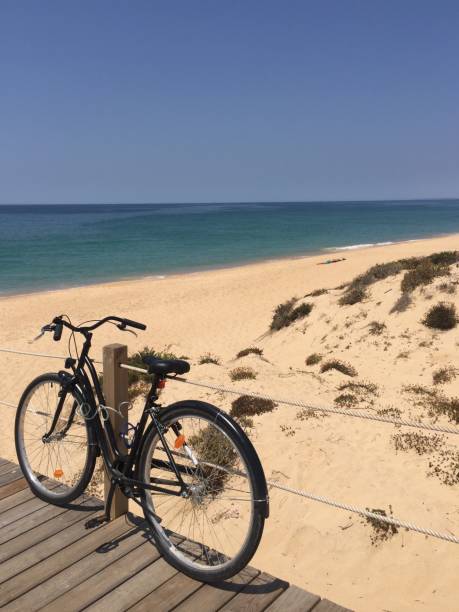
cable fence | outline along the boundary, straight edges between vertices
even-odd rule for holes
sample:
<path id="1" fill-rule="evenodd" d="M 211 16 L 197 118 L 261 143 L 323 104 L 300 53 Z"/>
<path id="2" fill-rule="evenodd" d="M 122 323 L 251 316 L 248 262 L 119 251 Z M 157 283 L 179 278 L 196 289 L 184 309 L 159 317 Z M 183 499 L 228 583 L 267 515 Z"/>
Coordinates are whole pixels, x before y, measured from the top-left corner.
<path id="1" fill-rule="evenodd" d="M 386 423 L 401 426 L 455 435 L 459 434 L 459 428 L 411 421 L 404 419 L 394 419 L 387 416 L 366 413 L 349 409 L 343 409 L 332 407 L 322 407 L 298 401 L 288 400 L 248 390 L 238 389 L 232 389 L 227 387 L 189 380 L 179 376 L 170 376 L 169 380 L 221 393 L 240 396 L 242 395 L 269 400 L 277 404 L 306 409 L 318 412 L 335 414 L 354 417 L 369 421 Z M 452 543 L 459 544 L 459 537 L 451 533 L 445 533 L 429 528 L 419 526 L 412 522 L 385 515 L 355 506 L 337 501 L 306 491 L 287 486 L 268 479 L 267 483 L 269 487 L 332 507 L 347 511 L 378 522 L 398 527 L 431 537 Z M 4 348 L 0 348 L 0 352 L 28 356 L 63 360 L 67 357 L 43 353 L 37 353 Z M 146 369 L 120 363 L 121 368 L 145 374 L 149 374 Z M 1 399 L 0 405 L 11 408 L 16 409 L 17 404 Z M 101 361 L 93 360 L 97 364 L 101 364 Z"/>

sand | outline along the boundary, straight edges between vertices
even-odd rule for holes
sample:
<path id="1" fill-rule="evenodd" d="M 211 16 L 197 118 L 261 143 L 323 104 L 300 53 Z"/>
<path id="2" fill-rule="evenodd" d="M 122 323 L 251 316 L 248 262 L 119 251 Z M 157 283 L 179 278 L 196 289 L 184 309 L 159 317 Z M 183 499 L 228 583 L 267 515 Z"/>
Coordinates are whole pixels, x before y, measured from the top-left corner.
<path id="1" fill-rule="evenodd" d="M 377 262 L 459 248 L 459 235 L 455 235 L 358 250 L 281 260 L 157 279 L 149 278 L 0 298 L 0 347 L 65 355 L 66 345 L 46 337 L 31 346 L 28 342 L 55 314 L 68 313 L 75 322 L 116 314 L 145 322 L 149 330 L 134 337 L 107 326 L 95 334 L 93 355 L 99 358 L 103 344 L 125 342 L 132 353 L 146 345 L 188 356 L 192 364 L 190 378 L 239 389 L 247 389 L 321 406 L 332 406 L 342 392 L 337 387 L 352 379 L 334 370 L 320 374 L 320 365 L 306 366 L 304 358 L 315 352 L 351 363 L 358 373 L 357 379 L 377 384 L 377 392 L 358 405 L 369 412 L 396 406 L 404 417 L 432 422 L 403 387 L 410 384 L 432 386 L 432 373 L 441 366 L 458 364 L 459 329 L 434 333 L 419 322 L 429 307 L 441 300 L 459 303 L 458 294 L 440 293 L 441 278 L 423 290 L 415 290 L 413 303 L 404 313 L 389 313 L 400 294 L 400 275 L 375 284 L 367 301 L 351 306 L 338 306 L 339 290 L 303 300 L 315 304 L 310 316 L 274 334 L 266 334 L 276 305 L 295 296 L 300 298 L 314 289 L 338 287 Z M 458 546 L 403 530 L 375 546 L 370 540 L 374 530 L 358 516 L 272 489 L 271 515 L 253 565 L 356 610 L 457 610 Z M 297 418 L 298 408 L 280 405 L 273 413 L 256 417 L 252 438 L 263 463 L 267 478 L 356 506 L 389 510 L 391 505 L 394 515 L 424 526 L 459 535 L 458 485 L 448 486 L 434 476 L 427 476 L 432 455 L 419 455 L 413 450 L 396 452 L 392 435 L 409 431 L 386 424 L 369 422 L 335 414 L 324 418 Z M 35 375 L 61 367 L 59 361 L 0 353 L 0 399 L 15 403 L 24 387 Z M 209 401 L 229 410 L 233 397 L 170 382 L 163 398 L 166 402 L 192 397 Z M 1 406 L 4 417 L 0 437 L 1 457 L 15 459 L 12 431 L 14 410 Z M 253 367 L 257 379 L 231 383 L 229 371 L 239 365 Z M 253 355 L 235 361 L 236 352 L 253 345 L 263 348 L 265 360 Z M 459 378 L 440 386 L 447 396 L 459 396 Z M 222 365 L 198 365 L 200 356 L 209 352 L 219 357 Z M 449 435 L 442 442 L 444 448 L 457 453 L 457 436 Z M 380 336 L 369 333 L 371 321 L 386 323 Z M 338 256 L 347 260 L 325 266 L 317 263 Z M 459 270 L 453 267 L 451 280 L 459 280 Z"/>

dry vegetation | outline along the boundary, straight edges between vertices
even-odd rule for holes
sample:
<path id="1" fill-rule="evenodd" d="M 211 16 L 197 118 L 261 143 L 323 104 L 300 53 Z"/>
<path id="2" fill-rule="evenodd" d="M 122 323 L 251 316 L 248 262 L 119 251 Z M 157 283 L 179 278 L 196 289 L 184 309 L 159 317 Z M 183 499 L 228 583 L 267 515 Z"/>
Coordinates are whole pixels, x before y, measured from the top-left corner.
<path id="1" fill-rule="evenodd" d="M 292 323 L 309 315 L 313 307 L 313 305 L 309 303 L 304 303 L 294 308 L 297 298 L 293 298 L 276 307 L 270 327 L 271 331 L 277 331 L 291 325 Z"/>
<path id="2" fill-rule="evenodd" d="M 263 349 L 261 349 L 257 347 L 249 347 L 238 352 L 235 359 L 239 359 L 252 354 L 255 355 L 262 357 L 263 353 Z"/>
<path id="3" fill-rule="evenodd" d="M 256 379 L 256 372 L 252 368 L 248 367 L 237 367 L 230 371 L 229 374 L 231 380 L 236 381 L 246 379 Z"/>
<path id="4" fill-rule="evenodd" d="M 200 366 L 201 365 L 208 364 L 221 365 L 221 361 L 219 357 L 216 356 L 209 353 L 206 353 L 200 357 L 198 362 Z"/>
<path id="5" fill-rule="evenodd" d="M 365 517 L 364 524 L 371 526 L 372 530 L 370 537 L 372 545 L 376 546 L 388 540 L 398 533 L 399 529 L 396 525 L 394 525 L 380 521 L 376 518 L 370 517 Z M 376 509 L 366 508 L 367 511 L 386 517 L 388 516 L 393 517 L 392 506 L 389 504 L 389 514 L 383 509 Z"/>
<path id="6" fill-rule="evenodd" d="M 426 314 L 422 322 L 427 327 L 444 331 L 452 329 L 457 326 L 457 314 L 455 305 L 451 303 L 441 302 L 431 307 Z"/>
<path id="7" fill-rule="evenodd" d="M 322 364 L 320 371 L 324 373 L 331 370 L 335 370 L 341 372 L 341 373 L 351 377 L 356 377 L 357 373 L 356 369 L 350 364 L 337 359 L 331 359 Z"/>
<path id="8" fill-rule="evenodd" d="M 322 359 L 322 355 L 317 353 L 313 353 L 307 357 L 305 361 L 306 365 L 310 366 L 318 364 Z"/>
<path id="9" fill-rule="evenodd" d="M 230 413 L 232 417 L 239 418 L 243 416 L 248 417 L 260 415 L 268 412 L 272 412 L 276 407 L 276 405 L 273 401 L 246 395 L 243 395 L 232 402 Z"/>

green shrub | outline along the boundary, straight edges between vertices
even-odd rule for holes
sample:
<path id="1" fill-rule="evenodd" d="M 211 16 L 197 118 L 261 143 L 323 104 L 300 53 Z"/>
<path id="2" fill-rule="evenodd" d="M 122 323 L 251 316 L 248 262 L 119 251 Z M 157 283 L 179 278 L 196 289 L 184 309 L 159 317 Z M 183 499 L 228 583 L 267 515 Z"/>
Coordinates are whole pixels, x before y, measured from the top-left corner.
<path id="1" fill-rule="evenodd" d="M 322 355 L 317 353 L 313 353 L 307 357 L 305 361 L 306 365 L 310 366 L 311 365 L 315 365 L 319 363 L 322 359 Z"/>
<path id="2" fill-rule="evenodd" d="M 428 476 L 436 476 L 444 485 L 453 486 L 459 484 L 459 451 L 450 449 L 440 449 L 437 453 L 429 462 L 429 468 Z"/>
<path id="3" fill-rule="evenodd" d="M 276 405 L 273 401 L 266 399 L 254 397 L 246 395 L 243 395 L 232 402 L 232 406 L 230 411 L 230 415 L 237 419 L 243 416 L 248 416 L 246 417 L 254 416 L 273 411 Z"/>
<path id="4" fill-rule="evenodd" d="M 436 384 L 441 384 L 449 382 L 456 378 L 457 374 L 457 369 L 451 366 L 447 366 L 439 369 L 434 371 L 432 376 L 433 380 L 433 384 L 438 385 Z"/>
<path id="5" fill-rule="evenodd" d="M 378 388 L 376 384 L 371 382 L 347 381 L 349 382 L 342 383 L 338 386 L 338 390 L 342 391 L 343 390 L 347 390 L 358 393 L 367 393 L 377 395 L 377 390 Z"/>
<path id="6" fill-rule="evenodd" d="M 264 355 L 263 354 L 263 349 L 261 349 L 257 347 L 249 347 L 238 352 L 237 356 L 236 354 L 236 359 L 238 359 L 246 356 L 250 354 L 254 354 L 260 356 Z"/>
<path id="7" fill-rule="evenodd" d="M 333 369 L 338 371 L 348 376 L 353 377 L 357 376 L 357 371 L 353 366 L 349 364 L 336 359 L 332 359 L 322 364 L 320 371 L 323 373 Z"/>
<path id="8" fill-rule="evenodd" d="M 293 298 L 281 304 L 276 307 L 270 327 L 271 330 L 276 331 L 282 329 L 290 324 L 290 317 L 293 307 L 297 300 L 296 298 Z"/>
<path id="9" fill-rule="evenodd" d="M 344 294 L 339 298 L 338 302 L 340 306 L 347 305 L 353 305 L 361 302 L 368 297 L 368 293 L 363 285 L 357 285 L 352 288 L 348 288 Z"/>
<path id="10" fill-rule="evenodd" d="M 427 409 L 428 416 L 436 422 L 439 418 L 444 416 L 454 423 L 459 424 L 459 397 L 448 397 L 436 390 L 427 388 L 420 385 L 408 385 L 403 387 L 403 391 L 418 395 L 414 403 Z"/>
<path id="11" fill-rule="evenodd" d="M 440 302 L 430 308 L 422 322 L 427 327 L 442 330 L 449 330 L 457 326 L 457 314 L 455 305 L 451 303 Z"/>
<path id="12" fill-rule="evenodd" d="M 374 321 L 373 321 L 368 325 L 369 329 L 369 333 L 372 335 L 381 335 L 384 331 L 386 328 L 386 324 L 382 322 Z"/>
<path id="13" fill-rule="evenodd" d="M 209 353 L 206 353 L 199 358 L 199 365 L 208 364 L 220 365 L 221 363 L 220 358 Z"/>
<path id="14" fill-rule="evenodd" d="M 402 292 L 407 293 L 414 291 L 417 287 L 430 284 L 437 276 L 444 276 L 449 274 L 449 268 L 443 265 L 436 265 L 427 259 L 423 261 L 415 268 L 406 272 L 401 282 L 401 288 Z"/>
<path id="15" fill-rule="evenodd" d="M 343 305 L 363 300 L 365 296 L 363 295 L 365 288 L 379 281 L 398 274 L 405 270 L 413 270 L 424 263 L 428 262 L 433 265 L 442 267 L 450 265 L 459 261 L 459 251 L 447 251 L 430 255 L 426 257 L 417 257 L 407 258 L 381 264 L 377 264 L 371 267 L 364 273 L 357 276 L 347 285 L 346 290 L 339 303 Z M 346 299 L 346 294 L 354 295 Z"/>
<path id="16" fill-rule="evenodd" d="M 438 288 L 441 292 L 446 293 L 452 295 L 456 293 L 456 283 L 450 282 L 442 282 L 438 287 Z"/>
<path id="17" fill-rule="evenodd" d="M 245 379 L 256 379 L 256 372 L 252 368 L 246 367 L 239 367 L 230 371 L 229 375 L 232 381 L 235 381 Z"/>
<path id="18" fill-rule="evenodd" d="M 351 408 L 355 406 L 359 403 L 359 399 L 354 395 L 350 393 L 343 393 L 336 397 L 334 401 L 339 406 L 347 408 Z"/>
<path id="19" fill-rule="evenodd" d="M 304 296 L 305 298 L 310 297 L 317 297 L 328 293 L 328 289 L 323 288 L 312 291 Z"/>
<path id="20" fill-rule="evenodd" d="M 434 265 L 449 266 L 459 261 L 459 251 L 442 251 L 444 252 L 435 253 L 427 257 Z"/>
<path id="21" fill-rule="evenodd" d="M 375 546 L 389 539 L 398 533 L 398 527 L 395 525 L 383 522 L 373 517 L 365 517 L 364 521 L 373 528 L 373 532 L 370 538 L 372 545 Z M 378 514 L 385 517 L 389 516 L 393 517 L 392 506 L 389 504 L 389 515 L 384 509 L 371 509 L 367 507 L 366 510 L 374 514 Z"/>
<path id="22" fill-rule="evenodd" d="M 199 432 L 194 434 L 188 439 L 188 443 L 196 453 L 200 462 L 208 463 L 225 467 L 226 469 L 230 469 L 236 465 L 238 456 L 233 446 L 226 436 L 218 429 L 214 425 L 209 425 Z M 226 471 L 217 469 L 213 467 L 201 464 L 199 468 L 203 476 L 211 482 L 212 486 L 212 490 L 206 493 L 215 498 L 221 492 L 230 475 Z"/>
<path id="23" fill-rule="evenodd" d="M 294 304 L 298 301 L 295 297 L 286 302 L 277 306 L 274 312 L 273 318 L 270 326 L 270 330 L 277 331 L 292 324 L 296 320 L 308 316 L 312 309 L 313 305 L 308 303 L 304 303 L 294 308 Z"/>
<path id="24" fill-rule="evenodd" d="M 417 432 L 409 432 L 394 434 L 392 438 L 396 451 L 406 451 L 412 449 L 419 455 L 429 454 L 438 449 L 444 444 L 444 438 L 436 434 L 430 435 L 424 434 Z"/>

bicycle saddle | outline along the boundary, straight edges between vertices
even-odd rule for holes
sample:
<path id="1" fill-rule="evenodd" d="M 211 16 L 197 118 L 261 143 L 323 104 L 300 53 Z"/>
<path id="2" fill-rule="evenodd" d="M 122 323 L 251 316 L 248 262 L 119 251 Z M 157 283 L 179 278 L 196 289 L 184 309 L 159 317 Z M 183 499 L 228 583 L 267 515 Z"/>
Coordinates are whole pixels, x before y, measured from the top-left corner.
<path id="1" fill-rule="evenodd" d="M 187 373 L 190 369 L 190 364 L 184 360 L 176 359 L 166 360 L 147 355 L 148 356 L 143 357 L 143 361 L 148 367 L 149 374 L 154 374 L 163 376 L 171 373 L 180 375 Z"/>

